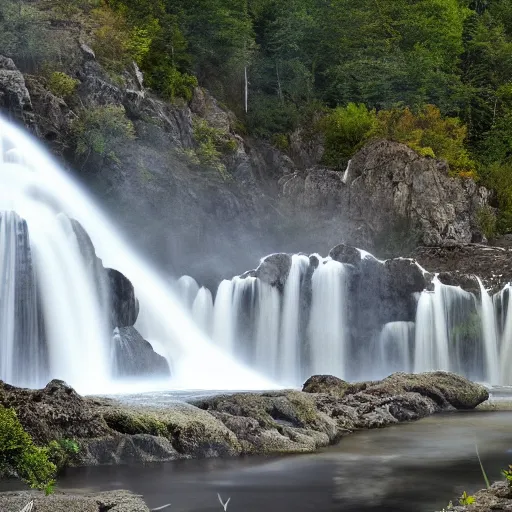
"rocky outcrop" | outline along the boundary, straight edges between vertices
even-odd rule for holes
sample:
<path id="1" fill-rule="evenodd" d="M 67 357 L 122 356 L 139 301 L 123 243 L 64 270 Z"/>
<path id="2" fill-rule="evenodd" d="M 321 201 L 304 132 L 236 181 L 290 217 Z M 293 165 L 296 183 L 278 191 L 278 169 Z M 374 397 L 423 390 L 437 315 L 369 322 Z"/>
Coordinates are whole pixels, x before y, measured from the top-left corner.
<path id="1" fill-rule="evenodd" d="M 367 248 L 377 246 L 378 239 L 394 229 L 416 232 L 419 241 L 426 245 L 480 242 L 484 239 L 477 222 L 478 212 L 489 204 L 490 192 L 470 179 L 450 178 L 446 163 L 422 157 L 403 144 L 380 140 L 369 144 L 353 157 L 344 174 L 316 167 L 281 178 L 282 195 L 288 199 L 294 211 L 309 210 L 311 216 L 317 213 L 340 221 L 337 226 L 331 221 L 332 232 L 337 234 L 339 240 L 344 239 Z"/>
<path id="2" fill-rule="evenodd" d="M 107 273 L 109 282 L 111 306 L 110 304 L 111 318 L 111 326 L 120 328 L 133 326 L 137 319 L 139 311 L 139 306 L 138 301 L 135 295 L 135 291 L 131 281 L 119 272 L 113 269 L 107 269 Z"/>
<path id="3" fill-rule="evenodd" d="M 32 108 L 31 98 L 26 86 L 24 76 L 16 67 L 12 59 L 0 55 L 0 110 L 6 111 L 11 118 L 18 119 L 30 126 L 33 124 L 33 118 L 31 114 Z"/>
<path id="4" fill-rule="evenodd" d="M 510 248 L 496 247 L 478 244 L 454 245 L 442 247 L 420 247 L 411 254 L 423 267 L 440 272 L 439 279 L 446 284 L 460 285 L 465 290 L 479 293 L 479 286 L 475 276 L 479 276 L 485 286 L 494 294 L 502 289 L 505 284 L 512 281 L 512 253 Z"/>
<path id="5" fill-rule="evenodd" d="M 473 495 L 474 501 L 471 505 L 463 505 L 455 504 L 448 510 L 455 512 L 483 512 L 504 511 L 508 511 L 512 510 L 512 487 L 506 482 L 496 482 L 488 489 L 480 490 Z"/>
<path id="6" fill-rule="evenodd" d="M 49 496 L 45 496 L 39 492 L 25 492 L 18 492 L 0 493 L 0 509 L 3 512 L 20 512 L 29 502 L 33 502 L 31 512 L 103 512 L 107 511 L 114 512 L 149 512 L 149 509 L 144 502 L 142 498 L 127 491 L 114 491 L 94 494 L 88 493 L 83 493 L 77 494 L 58 492 Z"/>
<path id="7" fill-rule="evenodd" d="M 113 345 L 114 362 L 113 363 L 114 376 L 119 379 L 146 378 L 156 379 L 170 376 L 170 370 L 166 359 L 155 352 L 150 343 L 145 340 L 134 327 L 129 326 L 125 327 L 115 328 L 112 341 Z"/>
<path id="8" fill-rule="evenodd" d="M 62 381 L 52 381 L 42 390 L 25 390 L 2 384 L 0 388 L 0 404 L 15 409 L 22 424 L 38 443 L 45 444 L 53 439 L 68 438 L 76 440 L 81 447 L 80 460 L 83 465 L 174 460 L 178 458 L 197 458 L 256 454 L 310 452 L 335 442 L 342 436 L 357 429 L 373 428 L 418 419 L 439 411 L 474 408 L 489 397 L 486 388 L 451 373 L 436 372 L 416 375 L 397 373 L 381 381 L 349 384 L 330 376 L 315 376 L 308 380 L 303 391 L 287 390 L 257 393 L 237 393 L 201 399 L 191 403 L 172 402 L 156 407 L 126 404 L 103 398 L 82 398 Z"/>

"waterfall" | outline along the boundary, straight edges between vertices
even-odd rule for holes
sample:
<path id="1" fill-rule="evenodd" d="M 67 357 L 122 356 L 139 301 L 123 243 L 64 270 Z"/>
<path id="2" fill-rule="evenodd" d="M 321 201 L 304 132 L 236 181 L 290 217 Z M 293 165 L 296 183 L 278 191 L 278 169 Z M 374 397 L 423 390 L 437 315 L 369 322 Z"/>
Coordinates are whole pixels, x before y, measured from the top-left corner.
<path id="1" fill-rule="evenodd" d="M 192 305 L 192 315 L 201 330 L 208 336 L 212 336 L 213 322 L 213 300 L 211 292 L 206 287 L 201 287 L 197 293 L 197 294 Z"/>
<path id="2" fill-rule="evenodd" d="M 347 333 L 348 329 L 346 316 L 347 308 L 346 304 L 347 296 L 346 269 L 344 265 L 329 258 L 320 261 L 312 276 L 312 297 L 310 321 L 308 330 L 310 353 L 310 369 L 311 373 L 332 374 L 342 378 L 346 378 L 347 350 Z"/>
<path id="3" fill-rule="evenodd" d="M 257 369 L 267 374 L 274 379 L 279 379 L 278 355 L 280 316 L 281 307 L 280 304 L 280 296 L 278 290 L 265 282 L 258 280 L 257 284 L 256 329 L 255 335 L 256 351 L 255 358 Z"/>
<path id="4" fill-rule="evenodd" d="M 35 375 L 31 382 L 18 380 L 14 369 L 18 366 L 11 334 L 0 341 L 3 350 L 0 362 L 1 379 L 13 378 L 12 383 L 42 386 L 48 378 L 64 378 L 81 392 L 103 392 L 117 388 L 110 378 L 112 333 L 104 333 L 104 327 L 107 323 L 96 284 L 91 282 L 89 264 L 82 252 L 70 219 L 76 219 L 88 234 L 105 267 L 114 268 L 129 278 L 133 285 L 140 303 L 140 312 L 136 327 L 155 349 L 170 361 L 174 370 L 172 381 L 163 383 L 163 387 L 207 389 L 263 389 L 276 386 L 220 350 L 203 334 L 172 289 L 151 266 L 131 248 L 93 201 L 30 137 L 0 117 L 0 212 L 15 212 L 26 222 L 36 282 L 31 297 L 41 305 L 37 324 L 31 304 L 24 305 L 26 318 L 33 318 L 25 328 L 44 332 L 44 336 L 34 337 L 38 347 L 23 347 L 31 356 L 25 360 L 25 373 Z M 12 240 L 12 231 L 5 223 L 1 229 L 0 270 L 10 278 L 3 282 L 1 306 L 2 330 L 7 333 L 21 327 L 14 318 L 17 310 L 12 301 L 13 256 L 8 240 Z M 47 372 L 38 378 L 37 371 L 46 367 L 41 362 L 47 356 Z"/>
<path id="5" fill-rule="evenodd" d="M 495 314 L 493 302 L 481 280 L 477 277 L 480 288 L 481 294 L 482 335 L 484 340 L 486 367 L 486 375 L 488 382 L 495 383 L 500 382 L 499 373 L 498 339 L 497 336 Z"/>
<path id="6" fill-rule="evenodd" d="M 197 295 L 199 290 L 199 286 L 193 278 L 189 276 L 183 276 L 178 279 L 177 284 L 178 293 L 184 305 L 187 309 L 191 309 L 194 301 Z"/>
<path id="7" fill-rule="evenodd" d="M 504 310 L 501 316 L 504 318 L 500 344 L 501 348 L 501 367 L 502 384 L 508 385 L 512 385 L 512 374 L 511 370 L 512 366 L 512 306 L 511 293 L 512 287 L 509 283 L 502 292 L 500 298 L 501 306 Z"/>
<path id="8" fill-rule="evenodd" d="M 288 384 L 295 385 L 300 381 L 300 363 L 299 338 L 301 334 L 299 325 L 300 309 L 300 298 L 301 286 L 305 271 L 309 265 L 309 257 L 301 255 L 293 255 L 289 272 L 284 289 L 283 300 L 283 305 L 280 335 L 280 344 L 279 363 L 282 381 Z"/>
<path id="9" fill-rule="evenodd" d="M 401 371 L 410 372 L 412 369 L 412 365 L 410 347 L 413 340 L 415 324 L 412 322 L 397 321 L 386 323 L 377 339 L 377 345 L 372 353 L 380 367 L 378 377 L 381 378 L 395 372 Z"/>

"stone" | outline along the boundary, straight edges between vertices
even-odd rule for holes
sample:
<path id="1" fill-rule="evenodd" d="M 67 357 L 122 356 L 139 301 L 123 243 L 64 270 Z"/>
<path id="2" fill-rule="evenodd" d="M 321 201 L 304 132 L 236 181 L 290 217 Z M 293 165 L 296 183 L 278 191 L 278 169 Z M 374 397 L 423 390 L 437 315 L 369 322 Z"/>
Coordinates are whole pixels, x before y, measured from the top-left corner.
<path id="1" fill-rule="evenodd" d="M 109 434 L 110 430 L 104 420 L 89 401 L 79 395 L 68 385 L 64 382 L 59 380 L 51 380 L 44 389 L 34 390 L 15 387 L 0 381 L 0 405 L 14 408 L 22 425 L 38 444 L 46 444 L 52 440 L 64 438 L 79 440 L 83 438 L 100 437 Z"/>
<path id="2" fill-rule="evenodd" d="M 281 253 L 279 254 L 272 254 L 264 259 L 256 270 L 256 277 L 269 284 L 276 287 L 282 291 L 291 267 L 291 256 L 288 254 Z"/>
<path id="3" fill-rule="evenodd" d="M 0 493 L 0 511 L 5 512 L 20 512 L 29 502 L 33 502 L 32 512 L 103 512 L 107 510 L 114 512 L 151 512 L 140 496 L 135 495 L 128 491 L 123 490 L 92 494 L 88 492 L 82 493 L 74 493 L 58 491 L 47 497 L 41 492 L 29 491 Z"/>
<path id="4" fill-rule="evenodd" d="M 111 326 L 121 328 L 134 326 L 137 319 L 139 311 L 139 304 L 135 294 L 134 288 L 130 280 L 121 273 L 114 269 L 106 269 L 108 277 L 111 303 L 110 307 L 111 315 Z"/>
<path id="5" fill-rule="evenodd" d="M 32 105 L 30 95 L 27 89 L 24 76 L 16 67 L 12 59 L 0 55 L 0 111 L 4 110 L 8 116 L 22 122 L 25 122 L 31 126 L 33 120 L 29 113 L 32 111 Z"/>
<path id="6" fill-rule="evenodd" d="M 127 327 L 115 328 L 112 341 L 114 345 L 114 360 L 113 367 L 115 376 L 120 379 L 128 379 L 135 378 L 152 379 L 165 378 L 170 377 L 170 371 L 168 363 L 166 359 L 155 352 L 150 343 L 145 340 L 134 327 Z"/>

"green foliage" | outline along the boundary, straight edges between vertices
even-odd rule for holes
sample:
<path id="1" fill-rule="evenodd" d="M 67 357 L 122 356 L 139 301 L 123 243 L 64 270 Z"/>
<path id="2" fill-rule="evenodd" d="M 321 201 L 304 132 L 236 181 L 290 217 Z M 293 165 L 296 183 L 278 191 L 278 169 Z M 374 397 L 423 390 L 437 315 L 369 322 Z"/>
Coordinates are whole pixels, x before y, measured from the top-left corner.
<path id="1" fill-rule="evenodd" d="M 463 506 L 465 506 L 473 504 L 475 502 L 475 498 L 472 496 L 470 494 L 469 496 L 465 490 L 459 499 L 459 504 Z"/>
<path id="2" fill-rule="evenodd" d="M 195 77 L 186 73 L 182 73 L 175 67 L 168 65 L 163 65 L 153 68 L 151 72 L 147 77 L 147 84 L 151 87 L 158 91 L 167 99 L 173 100 L 177 98 L 182 98 L 189 102 L 192 98 L 194 88 L 198 86 L 198 81 Z"/>
<path id="3" fill-rule="evenodd" d="M 350 158 L 375 131 L 377 124 L 377 119 L 375 110 L 370 110 L 363 104 L 350 103 L 345 107 L 338 107 L 325 117 L 322 121 L 322 127 L 325 138 L 325 144 L 324 163 L 336 167 L 340 165 L 345 165 Z"/>
<path id="4" fill-rule="evenodd" d="M 496 162 L 482 168 L 480 171 L 481 178 L 484 185 L 494 190 L 498 206 L 498 211 L 496 225 L 496 231 L 499 233 L 506 233 L 512 231 L 512 161 L 501 163 Z"/>
<path id="5" fill-rule="evenodd" d="M 224 180 L 229 180 L 230 176 L 221 160 L 222 155 L 232 153 L 236 150 L 237 145 L 235 140 L 226 133 L 209 125 L 204 119 L 195 119 L 193 125 L 193 134 L 196 145 L 195 154 L 200 164 L 206 167 L 218 171 Z"/>
<path id="6" fill-rule="evenodd" d="M 506 469 L 502 470 L 502 473 L 506 480 L 509 487 L 510 488 L 512 488 L 512 465 L 509 465 L 508 469 Z"/>
<path id="7" fill-rule="evenodd" d="M 489 241 L 496 237 L 498 231 L 497 228 L 497 219 L 495 214 L 492 208 L 486 205 L 477 211 L 476 219 L 479 227 L 482 232 Z"/>
<path id="8" fill-rule="evenodd" d="M 48 83 L 48 87 L 51 92 L 55 95 L 61 97 L 65 99 L 71 97 L 74 93 L 79 81 L 73 78 L 62 72 L 53 72 L 50 76 Z"/>
<path id="9" fill-rule="evenodd" d="M 48 459 L 48 450 L 35 446 L 29 434 L 25 431 L 20 423 L 14 410 L 0 406 L 0 475 L 16 475 L 33 488 L 43 489 L 48 495 L 53 489 L 56 466 Z"/>
<path id="10" fill-rule="evenodd" d="M 80 446 L 76 441 L 68 439 L 62 439 L 56 440 L 50 442 L 47 448 L 48 456 L 49 460 L 55 465 L 58 471 L 60 471 L 76 460 L 80 450 Z"/>
<path id="11" fill-rule="evenodd" d="M 462 177 L 476 177 L 476 168 L 465 145 L 467 130 L 458 118 L 443 117 L 439 109 L 432 105 L 426 105 L 414 114 L 409 108 L 399 109 L 383 110 L 378 113 L 378 127 L 374 135 L 391 140 L 404 143 L 422 155 L 438 158 L 448 162 L 452 174 Z"/>
<path id="12" fill-rule="evenodd" d="M 127 119 L 124 108 L 121 106 L 106 105 L 82 110 L 79 116 L 74 122 L 72 126 L 72 130 L 77 155 L 87 157 L 93 153 L 105 157 L 109 157 L 115 160 L 117 158 L 115 152 L 116 145 L 120 143 L 125 143 L 135 138 L 135 131 L 132 122 Z"/>

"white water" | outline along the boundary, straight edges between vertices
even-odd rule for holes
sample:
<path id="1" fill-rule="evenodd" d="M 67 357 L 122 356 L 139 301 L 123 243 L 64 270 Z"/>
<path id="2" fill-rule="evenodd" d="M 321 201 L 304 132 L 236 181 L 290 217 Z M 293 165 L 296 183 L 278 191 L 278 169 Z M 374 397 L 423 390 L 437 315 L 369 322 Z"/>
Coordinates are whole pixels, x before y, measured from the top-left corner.
<path id="1" fill-rule="evenodd" d="M 498 348 L 498 339 L 496 325 L 495 313 L 492 300 L 479 277 L 477 277 L 480 288 L 481 298 L 482 335 L 484 342 L 486 369 L 486 374 L 488 382 L 495 383 L 500 382 L 500 374 Z"/>
<path id="2" fill-rule="evenodd" d="M 346 378 L 345 366 L 347 362 L 347 336 L 348 330 L 346 301 L 348 297 L 345 265 L 331 259 L 320 260 L 320 262 L 312 277 L 312 304 L 308 331 L 310 343 L 309 344 L 311 364 L 310 368 L 313 374 L 331 374 L 342 378 Z"/>
<path id="3" fill-rule="evenodd" d="M 192 304 L 192 316 L 204 334 L 208 336 L 212 336 L 213 324 L 213 300 L 211 292 L 206 287 L 201 287 L 198 292 Z"/>
<path id="4" fill-rule="evenodd" d="M 505 311 L 502 334 L 501 335 L 500 352 L 501 368 L 500 366 L 501 374 L 501 383 L 505 385 L 512 385 L 512 372 L 510 371 L 512 367 L 512 294 L 511 296 L 512 287 L 509 283 L 501 293 L 501 301 L 503 302 L 506 292 L 508 296 L 508 305 Z"/>
<path id="5" fill-rule="evenodd" d="M 87 270 L 77 251 L 76 239 L 69 229 L 69 225 L 59 213 L 78 220 L 86 230 L 105 266 L 117 269 L 132 281 L 141 305 L 141 315 L 136 325 L 143 336 L 172 362 L 175 372 L 171 381 L 163 384 L 168 387 L 196 389 L 264 389 L 275 385 L 216 349 L 195 324 L 171 289 L 157 272 L 130 248 L 112 224 L 82 189 L 26 134 L 0 118 L 0 210 L 14 210 L 27 220 L 34 256 L 37 261 L 38 275 L 45 315 L 45 323 L 50 351 L 50 378 L 65 378 L 81 392 L 104 392 L 115 387 L 108 380 L 108 341 L 100 331 L 104 325 L 94 300 L 94 287 L 87 282 Z M 5 161 L 21 159 L 11 151 L 7 156 L 2 147 L 9 150 L 16 148 L 23 157 L 23 163 L 12 164 Z"/>
<path id="6" fill-rule="evenodd" d="M 378 360 L 380 367 L 380 378 L 385 377 L 387 374 L 399 371 L 404 371 L 408 372 L 412 370 L 410 348 L 411 342 L 414 338 L 414 330 L 415 326 L 414 322 L 396 321 L 385 324 L 378 338 L 377 346 L 374 353 Z"/>
<path id="7" fill-rule="evenodd" d="M 299 315 L 300 317 L 300 296 L 301 282 L 305 271 L 309 265 L 309 257 L 295 254 L 292 257 L 291 265 L 284 289 L 282 316 L 280 334 L 280 343 L 279 364 L 281 376 L 281 380 L 286 383 L 293 385 L 300 381 L 300 355 L 298 342 L 300 334 Z"/>

